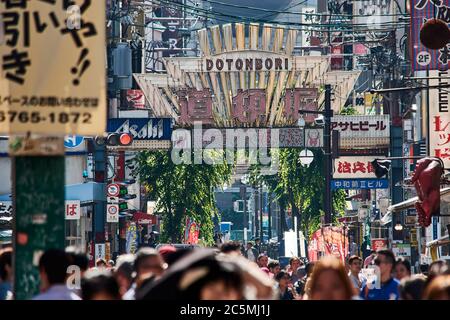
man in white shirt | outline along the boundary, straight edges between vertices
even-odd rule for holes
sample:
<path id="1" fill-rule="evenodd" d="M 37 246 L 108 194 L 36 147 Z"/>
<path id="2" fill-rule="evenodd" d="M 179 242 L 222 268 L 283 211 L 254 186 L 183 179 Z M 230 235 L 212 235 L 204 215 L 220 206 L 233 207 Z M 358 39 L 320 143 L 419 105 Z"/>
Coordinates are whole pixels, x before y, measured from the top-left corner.
<path id="1" fill-rule="evenodd" d="M 353 285 L 359 292 L 365 283 L 365 279 L 361 273 L 362 265 L 363 262 L 361 257 L 354 255 L 349 258 L 349 263 L 350 271 L 348 275 Z"/>
<path id="2" fill-rule="evenodd" d="M 33 300 L 81 300 L 81 298 L 68 288 L 66 281 L 67 275 L 67 270 L 69 266 L 69 256 L 62 250 L 52 249 L 45 252 L 41 257 L 39 261 L 39 266 L 41 293 L 33 298 Z"/>

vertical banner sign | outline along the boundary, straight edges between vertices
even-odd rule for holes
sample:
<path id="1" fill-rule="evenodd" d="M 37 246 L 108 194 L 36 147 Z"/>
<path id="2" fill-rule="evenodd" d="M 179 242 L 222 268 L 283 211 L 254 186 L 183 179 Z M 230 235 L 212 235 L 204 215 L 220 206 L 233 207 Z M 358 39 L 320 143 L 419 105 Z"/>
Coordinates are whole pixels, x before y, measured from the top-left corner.
<path id="1" fill-rule="evenodd" d="M 3 24 L 3 34 L 0 38 L 0 133 L 31 133 L 96 135 L 103 133 L 106 127 L 106 106 L 105 1 L 0 1 L 0 20 Z"/>
<path id="2" fill-rule="evenodd" d="M 128 226 L 127 230 L 126 239 L 126 249 L 127 253 L 132 253 L 132 254 L 136 253 L 137 249 L 137 227 L 136 223 L 132 222 Z"/>
<path id="3" fill-rule="evenodd" d="M 161 11 L 161 16 L 169 18 L 176 18 L 172 20 L 169 19 L 162 22 L 163 26 L 167 29 L 162 33 L 162 39 L 163 43 L 168 43 L 167 51 L 163 51 L 163 56 L 166 57 L 173 56 L 181 52 L 175 49 L 179 49 L 182 45 L 182 39 L 180 35 L 178 30 L 182 27 L 181 22 L 182 24 L 182 19 L 175 19 L 182 17 L 183 12 L 177 4 L 182 4 L 181 0 L 172 1 L 173 5 L 171 6 L 162 6 Z"/>
<path id="4" fill-rule="evenodd" d="M 450 23 L 450 0 L 411 0 L 411 29 L 410 46 L 412 54 L 411 62 L 413 71 L 424 70 L 447 70 L 449 61 L 450 44 L 448 44 L 443 48 L 436 50 L 428 49 L 421 44 L 419 36 L 420 36 L 420 30 L 426 21 L 433 18 L 440 19 L 446 23 Z"/>
<path id="5" fill-rule="evenodd" d="M 450 120 L 449 97 L 448 88 L 440 88 L 436 89 L 429 90 L 430 99 L 429 108 L 429 152 L 430 156 L 440 157 L 443 160 L 445 168 L 450 168 Z M 430 71 L 430 85 L 433 86 L 450 84 L 449 77 L 450 79 L 450 72 L 446 71 Z"/>

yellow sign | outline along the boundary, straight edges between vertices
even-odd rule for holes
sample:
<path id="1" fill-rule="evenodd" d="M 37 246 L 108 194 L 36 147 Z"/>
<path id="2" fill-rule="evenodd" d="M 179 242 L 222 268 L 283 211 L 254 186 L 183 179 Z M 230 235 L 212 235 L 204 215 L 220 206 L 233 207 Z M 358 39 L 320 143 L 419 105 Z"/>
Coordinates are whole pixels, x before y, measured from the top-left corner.
<path id="1" fill-rule="evenodd" d="M 92 135 L 104 133 L 106 126 L 106 86 L 105 5 L 104 1 L 32 1 L 0 1 L 0 12 L 2 12 L 3 34 L 0 34 L 0 52 L 2 59 L 0 66 L 0 134 L 33 133 L 61 135 L 66 134 Z M 74 3 L 81 5 L 70 5 Z"/>

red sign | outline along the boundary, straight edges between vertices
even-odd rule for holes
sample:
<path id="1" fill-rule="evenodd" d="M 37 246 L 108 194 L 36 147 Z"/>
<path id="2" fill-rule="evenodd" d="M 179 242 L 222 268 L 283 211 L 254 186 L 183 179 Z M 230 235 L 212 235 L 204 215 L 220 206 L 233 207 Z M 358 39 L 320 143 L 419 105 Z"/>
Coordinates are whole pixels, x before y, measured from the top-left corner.
<path id="1" fill-rule="evenodd" d="M 134 213 L 133 216 L 133 220 L 138 223 L 141 224 L 149 224 L 156 225 L 156 216 L 154 215 L 150 215 L 146 213 L 138 211 L 139 212 Z"/>
<path id="2" fill-rule="evenodd" d="M 115 158 L 116 163 L 115 164 L 115 180 L 118 181 L 124 181 L 125 179 L 125 152 L 123 151 L 119 151 L 119 155 L 116 157 Z"/>
<path id="3" fill-rule="evenodd" d="M 127 90 L 127 103 L 129 108 L 142 109 L 146 108 L 145 107 L 145 97 L 142 91 L 143 90 L 133 90 L 129 89 L 131 90 Z"/>
<path id="4" fill-rule="evenodd" d="M 348 250 L 348 238 L 345 231 L 342 227 L 325 227 L 320 229 L 313 233 L 311 240 L 308 247 L 308 255 L 310 261 L 315 261 L 319 260 L 321 256 L 333 255 L 339 258 L 345 263 L 345 257 Z"/>
<path id="5" fill-rule="evenodd" d="M 383 238 L 378 238 L 374 239 L 371 239 L 372 249 L 372 250 L 377 251 L 383 249 L 387 249 L 388 247 L 388 240 Z"/>

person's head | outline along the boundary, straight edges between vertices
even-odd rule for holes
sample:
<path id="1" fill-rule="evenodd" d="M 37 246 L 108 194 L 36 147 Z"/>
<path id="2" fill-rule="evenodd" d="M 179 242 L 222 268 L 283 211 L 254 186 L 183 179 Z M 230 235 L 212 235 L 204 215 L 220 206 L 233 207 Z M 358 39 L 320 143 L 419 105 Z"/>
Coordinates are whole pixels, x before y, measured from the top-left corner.
<path id="1" fill-rule="evenodd" d="M 106 268 L 107 266 L 106 260 L 102 258 L 100 258 L 96 260 L 96 264 L 95 264 L 97 268 Z"/>
<path id="2" fill-rule="evenodd" d="M 170 260 L 170 256 L 177 252 L 177 248 L 171 245 L 165 245 L 159 248 L 158 247 L 158 252 L 166 264 L 170 265 L 169 260 Z"/>
<path id="3" fill-rule="evenodd" d="M 298 279 L 301 279 L 306 276 L 306 270 L 305 266 L 301 265 L 301 266 L 297 268 L 296 272 Z"/>
<path id="4" fill-rule="evenodd" d="M 251 241 L 247 242 L 247 246 L 246 244 L 247 248 L 247 249 L 251 249 L 253 246 L 253 242 L 249 242 Z"/>
<path id="5" fill-rule="evenodd" d="M 119 286 L 119 291 L 122 297 L 128 290 L 131 286 L 133 281 L 134 263 L 135 258 L 133 254 L 125 254 L 121 255 L 117 258 L 116 265 L 114 272 L 114 275 Z"/>
<path id="6" fill-rule="evenodd" d="M 260 268 L 267 267 L 268 265 L 268 257 L 264 254 L 260 254 L 257 259 L 257 263 Z"/>
<path id="7" fill-rule="evenodd" d="M 426 282 L 426 276 L 419 274 L 418 275 L 414 275 L 410 277 L 406 277 L 402 279 L 399 285 L 399 292 L 401 300 L 421 300 L 425 286 Z"/>
<path id="8" fill-rule="evenodd" d="M 291 259 L 290 257 L 289 263 L 291 267 L 294 273 L 298 268 L 299 266 L 300 268 L 301 263 L 300 259 L 297 257 L 292 257 Z"/>
<path id="9" fill-rule="evenodd" d="M 338 258 L 331 256 L 326 256 L 315 265 L 308 285 L 309 299 L 314 300 L 350 300 L 356 293 L 347 275 L 344 265 Z"/>
<path id="10" fill-rule="evenodd" d="M 268 267 L 271 273 L 275 276 L 281 271 L 280 263 L 278 261 L 274 260 L 273 260 L 268 263 Z"/>
<path id="11" fill-rule="evenodd" d="M 201 266 L 188 270 L 183 276 L 180 282 L 180 287 L 183 291 L 183 295 L 186 299 L 199 300 L 239 300 L 243 299 L 243 292 L 244 282 L 238 267 L 232 263 L 223 261 L 219 262 L 212 262 L 212 265 L 208 266 Z"/>
<path id="12" fill-rule="evenodd" d="M 120 300 L 121 296 L 119 286 L 115 278 L 111 272 L 106 270 L 88 270 L 85 274 L 81 282 L 81 296 L 83 300 Z"/>
<path id="13" fill-rule="evenodd" d="M 108 262 L 108 266 L 111 268 L 112 268 L 116 265 L 115 264 L 114 260 L 109 260 Z"/>
<path id="14" fill-rule="evenodd" d="M 440 275 L 435 277 L 427 287 L 426 287 L 423 298 L 425 300 L 450 300 L 450 275 Z"/>
<path id="15" fill-rule="evenodd" d="M 255 244 L 258 245 L 259 245 L 261 241 L 260 242 L 260 238 L 255 238 L 254 241 L 255 239 Z"/>
<path id="16" fill-rule="evenodd" d="M 67 247 L 65 251 L 68 257 L 70 265 L 74 265 L 78 267 L 80 270 L 81 276 L 88 270 L 89 266 L 89 259 L 86 253 L 82 252 L 80 249 L 70 246 L 72 247 Z"/>
<path id="17" fill-rule="evenodd" d="M 310 277 L 314 269 L 315 263 L 316 262 L 312 261 L 307 263 L 305 269 L 307 278 L 308 277 Z"/>
<path id="18" fill-rule="evenodd" d="M 399 280 L 401 280 L 407 277 L 410 277 L 411 275 L 411 265 L 409 261 L 410 260 L 405 259 L 402 257 L 401 257 L 397 259 L 394 270 L 395 277 Z"/>
<path id="19" fill-rule="evenodd" d="M 39 270 L 41 282 L 41 288 L 44 292 L 53 285 L 60 284 L 64 284 L 66 280 L 68 268 L 70 264 L 69 258 L 68 257 L 64 250 L 54 249 L 50 249 L 43 253 L 39 260 Z"/>
<path id="20" fill-rule="evenodd" d="M 350 257 L 348 263 L 349 264 L 350 272 L 355 275 L 358 274 L 361 270 L 363 261 L 361 257 L 354 255 Z"/>
<path id="21" fill-rule="evenodd" d="M 137 274 L 137 277 L 149 273 L 151 273 L 157 276 L 161 275 L 165 268 L 164 263 L 162 258 L 156 249 L 146 247 L 139 249 L 136 255 L 135 263 L 134 264 L 134 268 Z"/>
<path id="22" fill-rule="evenodd" d="M 241 246 L 239 242 L 234 241 L 230 241 L 228 242 L 223 244 L 220 249 L 222 253 L 234 255 L 241 255 Z"/>
<path id="23" fill-rule="evenodd" d="M 387 277 L 391 275 L 393 271 L 395 264 L 395 255 L 389 250 L 384 249 L 378 251 L 376 257 L 374 261 L 377 266 L 379 267 L 380 271 L 381 277 Z"/>
<path id="24" fill-rule="evenodd" d="M 5 248 L 7 249 L 0 250 L 0 281 L 7 282 L 13 281 L 12 280 L 12 248 Z"/>
<path id="25" fill-rule="evenodd" d="M 282 270 L 274 277 L 275 281 L 279 284 L 279 286 L 283 288 L 287 286 L 288 285 L 290 281 L 290 277 L 289 275 L 286 271 Z"/>

